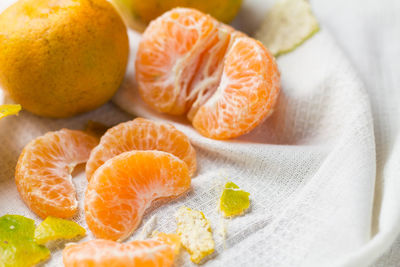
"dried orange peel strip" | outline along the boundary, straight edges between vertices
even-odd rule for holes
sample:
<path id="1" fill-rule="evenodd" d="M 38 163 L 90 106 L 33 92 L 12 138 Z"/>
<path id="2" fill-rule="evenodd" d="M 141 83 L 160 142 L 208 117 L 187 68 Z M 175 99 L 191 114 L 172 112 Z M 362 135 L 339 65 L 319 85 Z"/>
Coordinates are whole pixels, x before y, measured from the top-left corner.
<path id="1" fill-rule="evenodd" d="M 190 8 L 175 8 L 165 13 L 150 23 L 143 34 L 138 49 L 135 64 L 139 92 L 143 100 L 152 108 L 160 112 L 175 115 L 186 115 L 196 130 L 204 136 L 215 139 L 229 139 L 248 133 L 273 113 L 280 89 L 280 74 L 274 58 L 260 42 L 226 25 L 222 24 L 210 16 Z"/>
<path id="2" fill-rule="evenodd" d="M 154 231 L 153 234 L 153 239 L 161 241 L 172 246 L 176 255 L 180 253 L 179 252 L 181 247 L 181 240 L 179 235 L 178 234 L 170 233 L 169 234 L 162 232 Z"/>
<path id="3" fill-rule="evenodd" d="M 145 211 L 154 199 L 178 196 L 190 189 L 191 181 L 189 174 L 189 170 L 186 163 L 172 154 L 160 151 L 145 151 L 137 150 L 123 153 L 110 159 L 99 168 L 96 171 L 90 180 L 85 195 L 85 213 L 86 221 L 90 230 L 97 238 L 101 238 L 120 241 L 130 236 L 132 232 L 136 229 L 141 221 Z"/>
<path id="4" fill-rule="evenodd" d="M 121 123 L 107 130 L 105 134 L 101 137 L 99 145 L 94 148 L 86 165 L 86 176 L 89 181 L 96 170 L 108 160 L 124 152 L 135 150 L 157 150 L 167 152 L 176 156 L 185 162 L 188 166 L 190 175 L 193 176 L 196 169 L 196 153 L 187 136 L 172 125 L 168 123 L 158 122 L 141 118 L 137 118 L 133 120 Z"/>
<path id="5" fill-rule="evenodd" d="M 19 158 L 16 169 L 15 178 L 18 190 L 22 198 L 29 207 L 39 216 L 43 218 L 50 216 L 65 218 L 72 217 L 78 210 L 78 203 L 76 197 L 76 193 L 71 174 L 74 167 L 78 164 L 86 162 L 89 157 L 90 151 L 98 144 L 98 139 L 81 131 L 63 129 L 58 131 L 50 132 L 33 140 L 26 145 Z"/>

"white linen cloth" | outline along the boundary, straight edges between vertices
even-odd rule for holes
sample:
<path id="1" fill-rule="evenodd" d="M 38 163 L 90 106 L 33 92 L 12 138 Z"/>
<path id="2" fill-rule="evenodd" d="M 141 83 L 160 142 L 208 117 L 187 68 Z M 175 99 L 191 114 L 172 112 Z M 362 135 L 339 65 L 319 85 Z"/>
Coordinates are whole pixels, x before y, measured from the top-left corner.
<path id="1" fill-rule="evenodd" d="M 200 210 L 211 220 L 217 245 L 217 251 L 205 266 L 366 266 L 374 263 L 378 266 L 396 266 L 396 252 L 400 247 L 400 240 L 395 243 L 391 251 L 376 262 L 377 258 L 387 251 L 400 231 L 400 141 L 398 131 L 399 122 L 400 80 L 395 71 L 399 72 L 399 21 L 395 13 L 400 4 L 389 0 L 382 6 L 372 1 L 341 1 L 313 1 L 314 10 L 321 23 L 321 31 L 292 53 L 279 57 L 278 63 L 282 79 L 282 93 L 275 112 L 268 120 L 250 133 L 235 140 L 217 141 L 202 137 L 186 121 L 158 114 L 146 107 L 136 93 L 132 59 L 123 85 L 113 101 L 130 113 L 152 119 L 169 121 L 189 136 L 197 151 L 198 163 L 197 175 L 193 180 L 191 192 L 169 203 L 157 202 L 145 216 L 144 222 L 156 213 L 157 219 L 156 230 L 170 232 L 175 230 L 174 213 L 182 204 Z M 21 214 L 41 222 L 20 200 L 13 178 L 16 161 L 24 145 L 33 138 L 51 130 L 62 128 L 82 128 L 88 118 L 111 124 L 133 118 L 110 103 L 94 111 L 71 119 L 56 120 L 40 118 L 26 112 L 17 117 L 9 117 L 0 121 L 0 214 Z M 222 220 L 216 208 L 221 188 L 227 180 L 233 181 L 251 194 L 251 207 L 247 215 L 230 220 Z M 234 25 L 250 33 L 256 28 L 272 1 L 248 0 Z M 86 181 L 82 169 L 77 169 L 74 180 L 81 206 Z M 61 266 L 61 250 L 55 247 L 52 258 L 46 265 Z M 191 266 L 187 253 L 182 253 L 175 266 Z M 131 32 L 131 56 L 133 58 L 139 36 Z M 364 86 L 349 60 L 357 67 L 366 86 Z M 81 214 L 74 219 L 86 227 L 84 218 Z M 347 54 L 342 52 L 330 32 L 334 35 Z M 0 2 L 0 10 L 13 1 Z M 225 241 L 222 232 L 223 224 L 227 227 Z M 87 239 L 93 238 L 89 231 Z M 138 235 L 139 228 L 131 239 Z"/>

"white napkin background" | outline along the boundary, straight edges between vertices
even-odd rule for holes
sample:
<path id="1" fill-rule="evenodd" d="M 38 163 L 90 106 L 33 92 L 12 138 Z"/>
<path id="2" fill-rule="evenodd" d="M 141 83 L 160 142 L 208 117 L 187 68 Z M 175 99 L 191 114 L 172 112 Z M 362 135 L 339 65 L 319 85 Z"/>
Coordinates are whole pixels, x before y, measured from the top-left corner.
<path id="1" fill-rule="evenodd" d="M 155 113 L 146 107 L 136 94 L 132 59 L 123 85 L 113 101 L 130 113 L 152 119 L 174 121 L 175 126 L 187 134 L 195 146 L 198 156 L 198 174 L 193 180 L 193 191 L 167 204 L 158 201 L 144 218 L 144 222 L 156 213 L 158 220 L 156 230 L 170 232 L 175 230 L 174 212 L 182 205 L 202 210 L 212 223 L 218 250 L 208 262 L 206 266 L 365 266 L 371 264 L 388 249 L 400 231 L 400 179 L 400 141 L 398 137 L 398 106 L 400 81 L 391 68 L 399 69 L 399 48 L 391 42 L 394 34 L 399 35 L 399 28 L 394 25 L 396 7 L 390 6 L 382 7 L 372 1 L 355 1 L 343 6 L 346 1 L 342 0 L 335 3 L 331 1 L 313 1 L 314 9 L 321 22 L 321 31 L 295 51 L 277 59 L 282 77 L 282 93 L 275 113 L 263 124 L 249 134 L 232 141 L 216 141 L 202 137 L 184 121 Z M 57 120 L 40 118 L 23 111 L 20 116 L 6 118 L 0 121 L 0 216 L 7 213 L 24 215 L 40 221 L 20 200 L 13 178 L 16 161 L 25 144 L 35 137 L 63 127 L 81 129 L 89 118 L 112 125 L 133 118 L 111 104 L 107 104 L 99 109 L 72 119 Z M 233 181 L 251 194 L 251 208 L 245 216 L 223 221 L 216 208 L 222 185 L 228 180 Z M 251 33 L 261 20 L 271 1 L 248 0 L 234 25 Z M 81 204 L 86 181 L 80 167 L 74 179 Z M 390 252 L 375 264 L 382 266 L 395 266 L 394 252 Z M 55 248 L 52 259 L 44 265 L 61 266 L 61 251 Z M 344 56 L 327 30 L 338 35 L 349 56 Z M 368 94 L 347 58 L 355 62 L 367 86 Z M 176 265 L 192 266 L 186 253 L 182 253 Z M 139 35 L 130 33 L 133 58 Z M 74 219 L 86 227 L 84 218 L 81 214 Z M 226 240 L 220 236 L 222 225 L 226 226 Z M 0 10 L 14 0 L 0 2 Z M 380 18 L 367 23 L 374 15 Z M 372 99 L 372 115 L 368 93 Z M 363 20 L 354 17 L 354 11 L 358 14 Z M 400 246 L 398 241 L 392 251 Z M 139 228 L 131 239 L 139 233 Z M 87 239 L 92 237 L 89 231 Z"/>

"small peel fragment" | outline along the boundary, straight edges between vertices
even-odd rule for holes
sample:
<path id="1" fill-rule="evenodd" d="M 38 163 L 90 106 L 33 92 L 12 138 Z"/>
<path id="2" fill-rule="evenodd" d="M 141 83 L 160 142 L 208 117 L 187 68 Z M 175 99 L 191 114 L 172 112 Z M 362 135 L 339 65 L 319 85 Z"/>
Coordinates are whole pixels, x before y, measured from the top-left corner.
<path id="1" fill-rule="evenodd" d="M 104 134 L 110 127 L 100 122 L 89 120 L 86 125 L 85 129 L 85 133 L 86 132 L 90 134 L 99 138 L 104 135 Z"/>
<path id="2" fill-rule="evenodd" d="M 177 232 L 180 237 L 182 245 L 189 253 L 191 256 L 191 261 L 197 264 L 201 262 L 204 257 L 213 253 L 215 248 L 215 244 L 213 238 L 210 222 L 204 215 L 201 211 L 193 210 L 184 206 L 179 209 L 175 215 L 177 223 Z"/>
<path id="3" fill-rule="evenodd" d="M 45 244 L 49 242 L 49 241 L 53 241 L 61 239 L 67 240 L 74 239 L 79 237 L 83 238 L 86 234 L 86 230 L 77 223 L 72 221 L 54 217 L 49 216 L 35 229 L 35 233 L 34 238 L 35 242 L 39 244 Z"/>
<path id="4" fill-rule="evenodd" d="M 318 22 L 312 12 L 310 3 L 306 0 L 281 0 L 276 3 L 269 11 L 261 27 L 256 34 L 256 38 L 260 40 L 271 52 L 275 56 L 287 53 L 295 49 L 312 36 L 319 31 L 319 27 Z"/>
<path id="5" fill-rule="evenodd" d="M 3 104 L 5 105 L 0 105 L 0 119 L 1 119 L 7 116 L 12 115 L 18 115 L 18 114 L 21 109 L 21 105 L 17 104 Z"/>
<path id="6" fill-rule="evenodd" d="M 49 258 L 50 256 L 50 250 L 43 246 L 37 244 L 33 241 L 35 228 L 34 220 L 18 215 L 5 215 L 0 218 L 0 263 L 5 263 L 0 265 L 6 267 L 23 267 L 36 265 L 36 264 Z"/>
<path id="7" fill-rule="evenodd" d="M 233 217 L 243 215 L 245 211 L 249 208 L 250 204 L 249 193 L 240 189 L 234 182 L 229 182 L 225 184 L 224 189 L 220 198 L 219 207 L 221 212 L 223 213 L 224 217 Z"/>

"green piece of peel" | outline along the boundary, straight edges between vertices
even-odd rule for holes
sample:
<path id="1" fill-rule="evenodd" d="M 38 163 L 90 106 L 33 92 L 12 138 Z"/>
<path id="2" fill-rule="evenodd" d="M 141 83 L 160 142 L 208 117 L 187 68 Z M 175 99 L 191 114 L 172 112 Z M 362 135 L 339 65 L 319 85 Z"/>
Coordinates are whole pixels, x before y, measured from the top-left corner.
<path id="1" fill-rule="evenodd" d="M 319 31 L 319 27 L 318 22 L 312 12 L 310 3 L 306 0 L 281 0 L 276 3 L 269 11 L 261 27 L 256 34 L 256 38 L 260 40 L 271 52 L 275 57 L 292 51 L 312 36 Z"/>
<path id="2" fill-rule="evenodd" d="M 36 264 L 49 258 L 50 256 L 50 251 L 44 246 L 36 244 L 33 239 L 34 237 L 35 225 L 33 220 L 19 215 L 5 215 L 0 218 L 0 263 L 5 267 L 23 267 L 36 265 Z"/>
<path id="3" fill-rule="evenodd" d="M 5 215 L 0 218 L 0 237 L 3 239 L 12 239 L 16 237 L 23 239 L 32 239 L 34 235 L 35 227 L 34 220 L 25 217 L 20 215 Z"/>
<path id="4" fill-rule="evenodd" d="M 250 206 L 249 193 L 240 189 L 237 185 L 232 182 L 225 183 L 224 189 L 220 198 L 220 203 L 219 203 L 221 211 L 225 217 L 232 217 L 242 215 Z"/>
<path id="5" fill-rule="evenodd" d="M 17 104 L 7 104 L 3 105 L 0 105 L 0 119 L 10 115 L 17 115 L 21 109 L 21 105 Z"/>
<path id="6" fill-rule="evenodd" d="M 77 223 L 72 221 L 54 217 L 49 216 L 37 227 L 35 231 L 34 238 L 35 242 L 39 244 L 46 244 L 47 242 L 62 239 L 68 240 L 77 238 L 82 237 L 86 235 L 86 230 Z"/>

